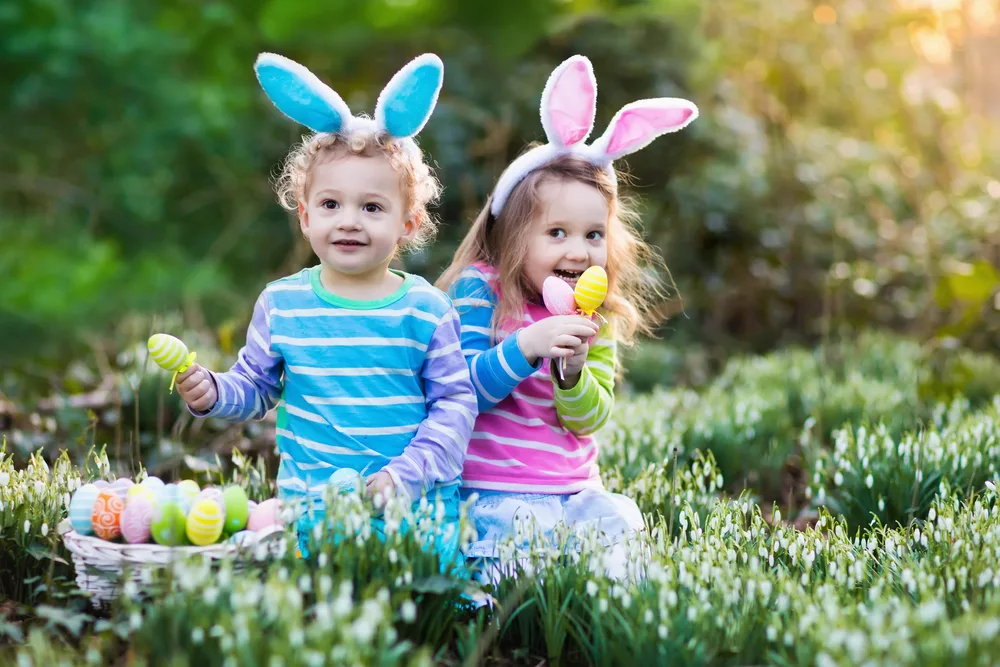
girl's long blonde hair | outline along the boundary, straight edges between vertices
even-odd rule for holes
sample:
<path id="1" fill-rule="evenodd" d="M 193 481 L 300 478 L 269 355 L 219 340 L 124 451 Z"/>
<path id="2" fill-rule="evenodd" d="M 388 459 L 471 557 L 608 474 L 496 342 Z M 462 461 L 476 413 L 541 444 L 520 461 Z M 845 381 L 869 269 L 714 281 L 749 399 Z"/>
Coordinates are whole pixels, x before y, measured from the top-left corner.
<path id="1" fill-rule="evenodd" d="M 639 216 L 631 202 L 618 194 L 617 173 L 573 156 L 564 156 L 530 173 L 513 189 L 499 217 L 490 214 L 492 194 L 459 247 L 451 264 L 435 284 L 446 293 L 463 269 L 476 262 L 483 262 L 498 269 L 498 288 L 502 296 L 494 312 L 492 326 L 495 338 L 498 327 L 507 322 L 520 322 L 526 301 L 540 297 L 525 277 L 524 267 L 530 228 L 544 209 L 539 193 L 539 185 L 547 179 L 574 180 L 595 187 L 608 202 L 607 260 L 608 294 L 600 311 L 609 322 L 611 334 L 619 344 L 632 345 L 638 332 L 651 336 L 656 325 L 652 308 L 661 296 L 658 282 L 646 269 L 655 260 L 655 254 L 634 228 Z"/>

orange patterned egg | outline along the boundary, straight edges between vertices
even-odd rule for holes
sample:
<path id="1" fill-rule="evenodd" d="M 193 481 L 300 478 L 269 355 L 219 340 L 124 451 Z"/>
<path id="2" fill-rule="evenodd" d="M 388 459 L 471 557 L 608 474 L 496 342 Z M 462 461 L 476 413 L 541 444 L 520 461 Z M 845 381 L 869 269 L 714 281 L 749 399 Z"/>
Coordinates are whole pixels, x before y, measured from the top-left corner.
<path id="1" fill-rule="evenodd" d="M 94 534 L 103 540 L 113 540 L 121 535 L 121 516 L 124 509 L 124 501 L 112 490 L 102 490 L 97 496 L 92 511 L 91 518 Z"/>

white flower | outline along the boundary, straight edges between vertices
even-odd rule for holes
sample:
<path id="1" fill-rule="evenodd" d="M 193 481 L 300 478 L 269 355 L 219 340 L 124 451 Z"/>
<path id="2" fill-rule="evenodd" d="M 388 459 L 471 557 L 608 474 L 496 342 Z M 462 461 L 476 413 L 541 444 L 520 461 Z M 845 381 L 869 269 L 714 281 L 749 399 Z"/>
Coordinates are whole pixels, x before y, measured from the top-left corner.
<path id="1" fill-rule="evenodd" d="M 835 475 L 834 477 L 834 481 L 836 486 L 841 486 L 843 483 L 843 476 L 842 474 L 839 470 Z"/>
<path id="2" fill-rule="evenodd" d="M 866 477 L 865 482 L 865 484 L 869 489 L 873 488 L 874 479 L 872 474 L 870 474 Z"/>
<path id="3" fill-rule="evenodd" d="M 586 590 L 588 594 L 592 597 L 597 595 L 599 590 L 597 584 L 593 581 L 588 581 L 586 585 Z"/>
<path id="4" fill-rule="evenodd" d="M 193 643 L 198 644 L 202 643 L 204 639 L 204 630 L 200 627 L 195 627 L 191 633 L 191 638 Z"/>
<path id="5" fill-rule="evenodd" d="M 5 487 L 9 484 L 10 477 L 9 473 L 5 472 L 0 472 L 0 487 Z"/>
<path id="6" fill-rule="evenodd" d="M 609 605 L 607 598 L 601 598 L 598 604 L 598 608 L 600 613 L 605 613 L 608 611 Z"/>
<path id="7" fill-rule="evenodd" d="M 29 533 L 31 525 L 29 520 L 25 520 L 24 525 L 24 530 L 25 534 Z"/>
<path id="8" fill-rule="evenodd" d="M 375 629 L 374 624 L 370 622 L 368 618 L 362 616 L 355 621 L 351 626 L 355 637 L 360 643 L 365 644 L 371 640 L 375 633 Z"/>
<path id="9" fill-rule="evenodd" d="M 43 523 L 41 527 L 41 533 L 43 537 L 47 536 L 49 529 L 47 523 Z"/>
<path id="10" fill-rule="evenodd" d="M 405 600 L 400 607 L 400 614 L 403 621 L 407 623 L 412 623 L 415 621 L 417 614 L 417 606 L 410 600 Z"/>

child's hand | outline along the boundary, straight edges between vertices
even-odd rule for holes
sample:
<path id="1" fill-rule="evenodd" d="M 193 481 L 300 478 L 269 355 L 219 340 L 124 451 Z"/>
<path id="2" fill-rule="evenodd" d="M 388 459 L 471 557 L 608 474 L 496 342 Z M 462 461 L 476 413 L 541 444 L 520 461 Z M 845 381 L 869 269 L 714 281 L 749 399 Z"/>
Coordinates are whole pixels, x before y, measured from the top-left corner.
<path id="1" fill-rule="evenodd" d="M 206 370 L 196 364 L 192 364 L 189 368 L 177 376 L 176 387 L 181 398 L 196 412 L 204 412 L 210 410 L 218 400 L 218 393 L 214 382 Z"/>
<path id="2" fill-rule="evenodd" d="M 386 471 L 381 471 L 367 478 L 366 491 L 369 496 L 374 497 L 380 494 L 387 500 L 389 496 L 393 495 L 395 488 L 392 477 Z"/>
<path id="3" fill-rule="evenodd" d="M 559 358 L 572 356 L 575 350 L 599 332 L 598 324 L 580 315 L 568 315 L 548 317 L 521 330 L 517 339 L 518 345 L 528 362 L 534 364 L 541 358 Z"/>
<path id="4" fill-rule="evenodd" d="M 564 380 L 558 378 L 558 371 L 555 365 L 561 362 L 553 362 L 553 374 L 557 377 L 557 381 L 561 389 L 570 389 L 576 385 L 584 367 L 589 353 L 589 343 L 585 341 L 582 344 L 572 349 L 572 355 L 566 358 L 563 373 Z"/>

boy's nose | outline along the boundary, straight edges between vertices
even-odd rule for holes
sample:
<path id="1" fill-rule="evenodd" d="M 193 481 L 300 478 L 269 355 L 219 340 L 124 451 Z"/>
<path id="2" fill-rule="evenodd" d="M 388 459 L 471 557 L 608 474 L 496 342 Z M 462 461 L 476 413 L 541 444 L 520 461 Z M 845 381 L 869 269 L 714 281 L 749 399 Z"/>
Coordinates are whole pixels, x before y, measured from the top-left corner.
<path id="1" fill-rule="evenodd" d="M 353 213 L 346 213 L 338 217 L 337 228 L 341 230 L 355 230 L 360 229 L 360 222 L 357 215 Z"/>

